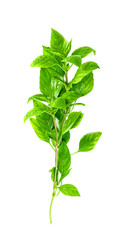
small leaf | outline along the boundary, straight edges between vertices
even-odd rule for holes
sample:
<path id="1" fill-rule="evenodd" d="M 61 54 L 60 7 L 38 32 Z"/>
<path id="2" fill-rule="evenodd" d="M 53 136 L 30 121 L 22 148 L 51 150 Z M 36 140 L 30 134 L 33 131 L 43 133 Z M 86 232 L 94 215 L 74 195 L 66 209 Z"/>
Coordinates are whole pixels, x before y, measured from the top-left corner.
<path id="1" fill-rule="evenodd" d="M 67 42 L 63 36 L 58 32 L 55 30 L 51 28 L 51 39 L 50 44 L 51 48 L 55 50 L 57 52 L 59 52 L 63 54 L 66 52 L 67 46 Z"/>
<path id="2" fill-rule="evenodd" d="M 42 55 L 40 56 L 39 56 L 32 62 L 30 66 L 33 67 L 47 68 L 52 67 L 56 65 L 57 65 L 57 63 L 56 59 L 52 56 L 46 55 L 47 56 L 43 55 Z"/>
<path id="3" fill-rule="evenodd" d="M 63 184 L 65 185 L 61 185 L 59 188 L 59 189 L 64 195 L 73 196 L 80 196 L 80 194 L 76 187 L 74 185 L 70 184 Z"/>
<path id="4" fill-rule="evenodd" d="M 94 70 L 100 67 L 96 64 L 98 63 L 92 62 L 87 62 L 81 65 L 81 66 L 77 71 L 74 77 L 70 83 L 68 84 L 75 84 L 79 82 L 88 74 Z"/>
<path id="5" fill-rule="evenodd" d="M 84 115 L 81 111 L 80 114 L 76 120 L 75 121 L 71 128 L 72 129 L 77 127 L 80 123 Z"/>
<path id="6" fill-rule="evenodd" d="M 77 55 L 73 55 L 71 56 L 70 56 L 64 59 L 63 61 L 71 63 L 77 66 L 78 67 L 82 66 L 81 65 L 81 56 Z"/>
<path id="7" fill-rule="evenodd" d="M 71 40 L 68 44 L 66 50 L 65 55 L 66 57 L 69 53 L 71 49 L 72 43 L 72 38 Z"/>
<path id="8" fill-rule="evenodd" d="M 95 146 L 102 134 L 101 132 L 92 132 L 94 133 L 89 133 L 83 136 L 80 141 L 79 144 L 79 148 L 78 152 L 87 152 L 92 150 L 92 148 L 93 150 Z"/>
<path id="9" fill-rule="evenodd" d="M 61 175 L 59 182 L 60 182 L 70 173 L 71 169 L 71 168 L 67 170 L 62 174 Z"/>
<path id="10" fill-rule="evenodd" d="M 81 120 L 83 115 L 81 112 L 73 112 L 71 113 L 70 113 L 67 119 L 64 124 L 62 131 L 64 133 L 71 129 L 72 127 L 73 129 L 74 123 L 75 123 L 77 119 L 81 117 Z"/>
<path id="11" fill-rule="evenodd" d="M 54 183 L 55 175 L 55 167 L 54 167 L 48 171 L 51 172 L 51 179 Z M 58 181 L 58 169 L 56 172 L 56 184 Z"/>
<path id="12" fill-rule="evenodd" d="M 95 56 L 96 52 L 94 49 L 93 49 L 89 47 L 85 46 L 86 47 L 81 47 L 73 51 L 72 55 L 80 55 L 82 59 L 83 58 L 86 57 L 86 56 L 92 52 L 93 52 Z"/>
<path id="13" fill-rule="evenodd" d="M 44 95 L 40 94 L 35 94 L 37 95 L 34 95 L 30 97 L 29 98 L 27 103 L 28 103 L 32 100 L 35 100 L 48 102 L 48 100 Z"/>
<path id="14" fill-rule="evenodd" d="M 92 72 L 90 73 L 83 78 L 79 83 L 75 84 L 72 85 L 71 91 L 75 91 L 81 98 L 81 96 L 85 96 L 87 94 L 91 92 L 94 86 L 94 81 L 93 74 Z"/>
<path id="15" fill-rule="evenodd" d="M 39 126 L 41 125 L 39 125 L 37 120 L 33 118 L 30 118 L 30 122 L 37 136 L 42 140 L 49 143 L 50 142 L 49 137 L 47 134 L 47 133 L 44 129 Z"/>
<path id="16" fill-rule="evenodd" d="M 68 131 L 62 135 L 62 141 L 63 141 L 67 144 L 69 142 L 70 138 L 70 132 Z"/>
<path id="17" fill-rule="evenodd" d="M 68 148 L 65 142 L 62 142 L 58 150 L 57 159 L 58 170 L 63 174 L 66 170 L 68 170 L 71 164 L 71 156 Z"/>
<path id="18" fill-rule="evenodd" d="M 62 109 L 66 110 L 66 104 L 64 98 L 60 97 L 56 99 L 50 104 L 51 106 L 52 107 L 60 109 Z"/>

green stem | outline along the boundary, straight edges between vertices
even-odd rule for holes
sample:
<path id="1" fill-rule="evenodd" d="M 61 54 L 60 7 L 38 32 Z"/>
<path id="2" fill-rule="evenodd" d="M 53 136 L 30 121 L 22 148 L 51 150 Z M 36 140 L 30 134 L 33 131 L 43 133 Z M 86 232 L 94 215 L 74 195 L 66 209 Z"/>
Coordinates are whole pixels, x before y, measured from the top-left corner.
<path id="1" fill-rule="evenodd" d="M 52 215 L 51 214 L 53 201 L 54 199 L 54 194 L 52 192 L 52 199 L 51 200 L 49 212 L 50 224 L 52 224 Z"/>

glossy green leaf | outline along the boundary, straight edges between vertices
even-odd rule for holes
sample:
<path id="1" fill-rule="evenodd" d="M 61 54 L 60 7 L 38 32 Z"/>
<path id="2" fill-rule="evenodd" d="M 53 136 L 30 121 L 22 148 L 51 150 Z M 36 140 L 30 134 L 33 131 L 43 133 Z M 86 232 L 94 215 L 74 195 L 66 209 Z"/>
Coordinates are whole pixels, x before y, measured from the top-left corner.
<path id="1" fill-rule="evenodd" d="M 80 123 L 84 115 L 81 111 L 78 117 L 75 121 L 71 128 L 72 129 L 77 127 Z"/>
<path id="2" fill-rule="evenodd" d="M 70 56 L 64 59 L 63 61 L 71 63 L 77 66 L 78 67 L 82 66 L 81 65 L 81 56 L 77 55 L 73 55 L 71 56 Z"/>
<path id="3" fill-rule="evenodd" d="M 83 96 L 84 96 L 92 91 L 92 90 L 94 86 L 94 80 L 92 72 L 90 73 L 83 78 L 79 83 L 75 84 L 73 84 L 71 90 L 76 92 L 80 97 Z"/>
<path id="4" fill-rule="evenodd" d="M 37 136 L 42 140 L 49 143 L 50 142 L 49 137 L 46 131 L 41 127 L 39 126 L 41 125 L 39 125 L 37 120 L 33 118 L 30 118 L 30 122 Z"/>
<path id="5" fill-rule="evenodd" d="M 98 63 L 92 62 L 87 62 L 81 65 L 81 66 L 77 71 L 74 77 L 70 83 L 68 84 L 75 84 L 79 82 L 88 74 L 94 70 L 99 68 L 100 67 L 96 64 Z"/>
<path id="6" fill-rule="evenodd" d="M 39 84 L 40 90 L 45 96 L 46 94 L 46 96 L 51 98 L 52 94 L 51 83 L 51 75 L 48 70 L 48 69 L 41 68 L 40 71 L 40 76 L 39 81 L 40 79 Z"/>
<path id="7" fill-rule="evenodd" d="M 79 98 L 79 94 L 75 91 L 71 91 L 73 90 L 65 92 L 62 96 L 65 100 L 67 105 L 72 103 L 78 99 Z"/>
<path id="8" fill-rule="evenodd" d="M 29 98 L 27 103 L 28 103 L 32 100 L 36 100 L 41 101 L 48 102 L 48 100 L 44 95 L 40 94 L 35 94 L 37 95 L 34 95 L 30 97 Z"/>
<path id="9" fill-rule="evenodd" d="M 65 54 L 67 47 L 67 41 L 65 39 L 60 33 L 55 30 L 51 28 L 51 36 L 50 47 L 56 51 L 57 52 L 61 52 L 59 53 Z"/>
<path id="10" fill-rule="evenodd" d="M 86 47 L 81 47 L 73 51 L 72 55 L 80 55 L 82 59 L 83 58 L 85 57 L 92 52 L 95 54 L 96 54 L 96 51 L 93 49 L 89 47 L 85 46 Z"/>
<path id="11" fill-rule="evenodd" d="M 57 60 L 52 56 L 46 55 L 42 55 L 40 56 L 39 56 L 32 62 L 30 66 L 32 67 L 36 67 L 45 68 L 52 67 L 56 65 L 57 65 Z"/>
<path id="12" fill-rule="evenodd" d="M 59 189 L 64 195 L 73 196 L 80 196 L 80 194 L 76 187 L 74 185 L 70 184 L 63 184 L 65 185 L 61 185 L 59 188 Z"/>
<path id="13" fill-rule="evenodd" d="M 68 170 L 71 164 L 71 156 L 68 148 L 65 142 L 62 142 L 58 150 L 57 158 L 57 162 L 58 170 L 61 172 L 59 173 L 63 173 L 67 170 Z"/>
<path id="14" fill-rule="evenodd" d="M 59 182 L 61 182 L 70 172 L 72 168 L 71 168 L 67 170 L 62 174 L 61 175 Z"/>
<path id="15" fill-rule="evenodd" d="M 69 142 L 70 138 L 70 131 L 68 131 L 62 135 L 62 141 L 63 141 L 67 144 Z"/>
<path id="16" fill-rule="evenodd" d="M 83 136 L 80 141 L 79 144 L 79 148 L 78 152 L 87 152 L 92 150 L 92 148 L 93 150 L 95 146 L 102 134 L 101 132 L 92 132 L 94 133 L 89 133 Z"/>
<path id="17" fill-rule="evenodd" d="M 71 113 L 70 113 L 67 119 L 64 124 L 62 131 L 64 133 L 71 129 L 72 127 L 73 129 L 74 123 L 76 126 L 76 121 L 79 117 L 80 119 L 80 115 L 82 120 L 82 113 L 80 112 L 73 112 Z"/>
<path id="18" fill-rule="evenodd" d="M 51 106 L 52 107 L 60 109 L 62 109 L 66 110 L 66 106 L 65 99 L 61 97 L 59 97 L 56 99 L 50 104 Z"/>
<path id="19" fill-rule="evenodd" d="M 44 129 L 49 132 L 49 130 L 50 132 L 53 127 L 53 117 L 49 114 L 46 112 L 44 112 L 40 115 L 36 116 L 36 120 L 37 119 L 40 126 Z"/>

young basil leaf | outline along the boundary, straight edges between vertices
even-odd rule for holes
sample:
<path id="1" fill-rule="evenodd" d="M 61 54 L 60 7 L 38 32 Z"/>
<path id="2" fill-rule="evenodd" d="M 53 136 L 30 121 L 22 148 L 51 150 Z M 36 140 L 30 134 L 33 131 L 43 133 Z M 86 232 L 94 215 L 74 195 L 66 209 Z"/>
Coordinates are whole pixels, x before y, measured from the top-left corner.
<path id="1" fill-rule="evenodd" d="M 83 78 L 79 83 L 75 84 L 72 85 L 71 91 L 75 91 L 78 95 L 79 93 L 80 98 L 82 96 L 84 96 L 92 91 L 92 90 L 94 86 L 94 81 L 93 74 L 92 72 L 90 73 Z"/>
<path id="2" fill-rule="evenodd" d="M 81 56 L 77 55 L 71 55 L 73 56 L 66 57 L 63 61 L 71 63 L 77 66 L 78 67 L 82 66 L 81 65 Z"/>
<path id="3" fill-rule="evenodd" d="M 30 97 L 29 98 L 27 103 L 28 103 L 32 100 L 36 100 L 40 101 L 49 102 L 49 100 L 47 99 L 48 98 L 41 94 L 37 94 L 35 95 L 34 95 Z"/>
<path id="4" fill-rule="evenodd" d="M 74 77 L 70 83 L 68 84 L 75 84 L 79 82 L 88 74 L 94 70 L 99 68 L 100 67 L 96 64 L 98 63 L 92 62 L 87 62 L 83 64 L 82 64 L 78 70 L 77 71 Z"/>
<path id="5" fill-rule="evenodd" d="M 59 97 L 53 101 L 50 105 L 50 106 L 55 108 L 62 109 L 66 110 L 66 104 L 64 98 L 60 97 Z"/>
<path id="6" fill-rule="evenodd" d="M 57 165 L 59 171 L 61 171 L 59 172 L 63 174 L 66 170 L 68 170 L 71 164 L 71 156 L 68 148 L 65 142 L 62 142 L 58 150 L 57 159 Z"/>
<path id="7" fill-rule="evenodd" d="M 67 46 L 65 54 L 66 57 L 68 55 L 71 49 L 72 43 L 72 39 L 71 39 Z"/>
<path id="8" fill-rule="evenodd" d="M 83 58 L 86 57 L 86 56 L 92 52 L 93 52 L 95 56 L 96 52 L 94 49 L 93 49 L 89 47 L 85 46 L 86 47 L 81 47 L 73 51 L 72 55 L 80 55 L 82 59 Z"/>
<path id="9" fill-rule="evenodd" d="M 42 55 L 40 56 L 39 56 L 32 62 L 30 66 L 33 67 L 47 68 L 52 67 L 58 64 L 56 59 L 52 56 L 46 55 Z"/>
<path id="10" fill-rule="evenodd" d="M 82 120 L 82 113 L 80 112 L 73 112 L 71 113 L 70 113 L 67 119 L 64 124 L 62 131 L 63 135 L 65 133 L 72 128 L 73 128 L 74 124 L 79 117 L 80 119 L 80 115 Z"/>
<path id="11" fill-rule="evenodd" d="M 81 111 L 80 114 L 76 120 L 75 121 L 71 128 L 72 129 L 77 127 L 80 123 L 84 115 Z"/>
<path id="12" fill-rule="evenodd" d="M 102 132 L 92 132 L 94 133 L 89 133 L 83 136 L 80 141 L 79 144 L 79 148 L 78 152 L 87 152 L 93 150 L 95 146 L 102 134 Z"/>
<path id="13" fill-rule="evenodd" d="M 66 133 L 62 135 L 62 141 L 63 141 L 67 144 L 69 142 L 70 138 L 70 131 L 67 131 Z"/>
<path id="14" fill-rule="evenodd" d="M 80 194 L 76 187 L 74 185 L 70 184 L 63 184 L 65 185 L 61 185 L 59 188 L 59 189 L 64 195 L 73 196 L 80 196 Z"/>
<path id="15" fill-rule="evenodd" d="M 58 32 L 55 30 L 51 28 L 51 39 L 50 44 L 51 48 L 55 50 L 57 52 L 61 53 L 65 55 L 65 54 L 67 47 L 67 42 L 63 36 Z"/>
<path id="16" fill-rule="evenodd" d="M 70 172 L 72 168 L 71 168 L 67 170 L 62 174 L 61 175 L 59 182 L 60 183 Z"/>
<path id="17" fill-rule="evenodd" d="M 48 69 L 41 68 L 40 71 L 40 76 L 39 81 L 40 79 L 39 84 L 40 90 L 45 96 L 46 94 L 46 96 L 51 98 L 52 94 L 51 83 L 51 76 L 48 70 Z"/>
<path id="18" fill-rule="evenodd" d="M 42 140 L 49 143 L 50 141 L 49 137 L 46 131 L 41 127 L 39 126 L 41 125 L 39 125 L 37 120 L 33 118 L 30 118 L 30 122 L 37 136 Z"/>

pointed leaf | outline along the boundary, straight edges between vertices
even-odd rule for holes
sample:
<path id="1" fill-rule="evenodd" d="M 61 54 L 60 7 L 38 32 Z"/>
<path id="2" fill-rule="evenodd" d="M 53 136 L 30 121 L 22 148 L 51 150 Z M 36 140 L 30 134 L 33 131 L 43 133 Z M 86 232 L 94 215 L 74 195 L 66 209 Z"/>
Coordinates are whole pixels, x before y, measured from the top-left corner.
<path id="1" fill-rule="evenodd" d="M 89 47 L 85 46 L 86 47 L 81 47 L 73 51 L 72 55 L 80 55 L 82 59 L 83 58 L 85 57 L 92 52 L 95 54 L 96 54 L 96 51 L 93 49 Z"/>
<path id="2" fill-rule="evenodd" d="M 49 114 L 45 112 L 44 112 L 40 115 L 36 116 L 37 121 L 38 119 L 38 124 L 44 129 L 48 132 L 51 131 L 52 127 L 53 129 L 53 117 Z"/>
<path id="3" fill-rule="evenodd" d="M 58 150 L 57 159 L 58 171 L 59 169 L 60 173 L 64 173 L 67 169 L 68 170 L 71 164 L 71 156 L 68 148 L 65 142 L 62 142 Z"/>
<path id="4" fill-rule="evenodd" d="M 69 142 L 70 138 L 70 132 L 68 131 L 62 135 L 62 141 L 63 141 L 67 144 Z"/>
<path id="5" fill-rule="evenodd" d="M 65 122 L 62 130 L 63 134 L 72 128 L 73 128 L 75 122 L 75 125 L 76 125 L 75 121 L 76 122 L 77 119 L 80 118 L 80 115 L 82 120 L 82 116 L 83 116 L 81 112 L 73 112 L 71 113 L 70 113 L 66 121 Z"/>
<path id="6" fill-rule="evenodd" d="M 51 39 L 50 44 L 51 48 L 55 50 L 57 52 L 59 52 L 63 54 L 66 52 L 67 45 L 67 41 L 65 39 L 60 33 L 53 29 L 51 29 Z"/>
<path id="7" fill-rule="evenodd" d="M 81 111 L 80 114 L 76 120 L 75 121 L 71 128 L 72 129 L 77 127 L 80 123 L 84 115 Z"/>
<path id="8" fill-rule="evenodd" d="M 44 129 L 39 126 L 41 125 L 39 125 L 37 120 L 33 118 L 30 118 L 30 122 L 37 136 L 42 140 L 49 143 L 50 142 L 49 137 Z"/>
<path id="9" fill-rule="evenodd" d="M 66 92 L 61 96 L 65 99 L 66 103 L 66 104 L 70 104 L 77 100 L 79 98 L 79 94 L 75 91 L 68 91 Z"/>
<path id="10" fill-rule="evenodd" d="M 46 96 L 51 98 L 52 93 L 51 84 L 51 76 L 48 70 L 48 69 L 41 68 L 40 71 L 40 83 L 39 81 L 40 90 L 45 96 L 46 94 Z"/>
<path id="11" fill-rule="evenodd" d="M 62 109 L 66 110 L 66 106 L 65 99 L 61 97 L 60 97 L 56 99 L 50 104 L 51 106 L 52 107 L 60 109 Z"/>
<path id="12" fill-rule="evenodd" d="M 65 55 L 66 57 L 69 53 L 71 49 L 72 43 L 72 38 L 71 40 L 68 44 L 66 50 Z"/>
<path id="13" fill-rule="evenodd" d="M 70 56 L 64 59 L 63 61 L 71 63 L 77 66 L 78 67 L 82 66 L 81 65 L 81 56 L 77 55 L 73 55 L 71 56 Z"/>
<path id="14" fill-rule="evenodd" d="M 80 141 L 79 144 L 79 148 L 78 152 L 87 152 L 92 150 L 92 148 L 93 150 L 95 146 L 102 134 L 101 132 L 92 132 L 94 133 L 89 133 L 83 136 Z"/>
<path id="15" fill-rule="evenodd" d="M 28 103 L 32 100 L 35 100 L 48 102 L 48 100 L 44 95 L 40 94 L 35 94 L 37 95 L 34 95 L 30 97 L 29 98 L 27 103 Z"/>
<path id="16" fill-rule="evenodd" d="M 71 169 L 71 168 L 67 170 L 62 174 L 61 175 L 59 182 L 60 182 L 70 173 Z"/>
<path id="17" fill-rule="evenodd" d="M 80 196 L 80 194 L 76 187 L 74 185 L 70 184 L 63 184 L 65 185 L 61 185 L 59 188 L 59 189 L 64 195 L 73 196 Z"/>
<path id="18" fill-rule="evenodd" d="M 52 67 L 56 65 L 57 65 L 57 63 L 56 59 L 52 56 L 46 55 L 48 56 L 42 55 L 40 56 L 39 56 L 32 62 L 30 66 L 32 67 L 36 67 L 45 68 Z"/>

